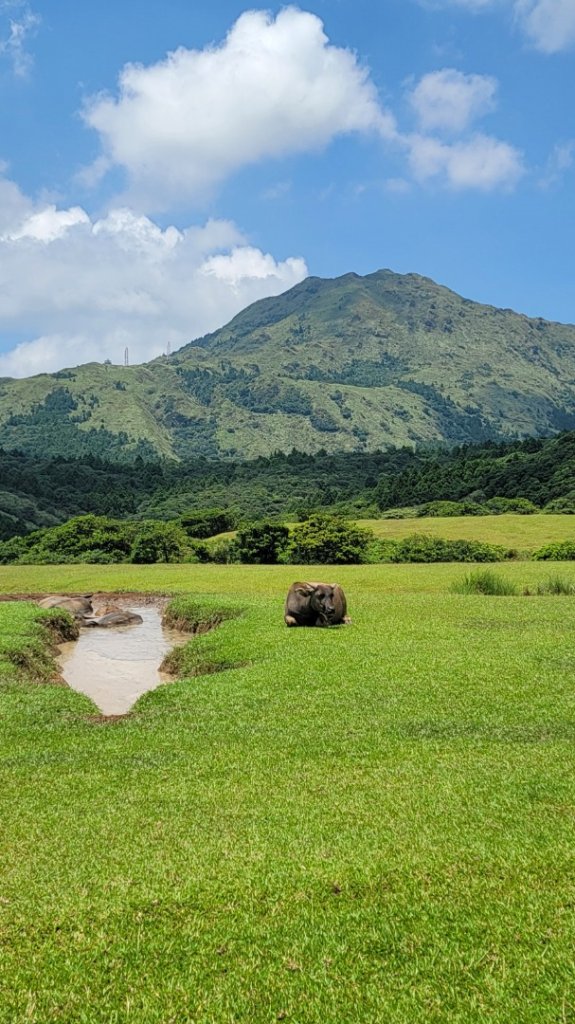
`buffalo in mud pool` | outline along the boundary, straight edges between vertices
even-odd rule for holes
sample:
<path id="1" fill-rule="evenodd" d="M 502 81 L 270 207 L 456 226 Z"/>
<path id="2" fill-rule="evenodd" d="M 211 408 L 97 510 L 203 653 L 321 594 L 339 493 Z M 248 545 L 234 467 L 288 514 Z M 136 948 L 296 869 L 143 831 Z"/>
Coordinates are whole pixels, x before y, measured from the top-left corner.
<path id="1" fill-rule="evenodd" d="M 108 628 L 114 626 L 142 623 L 143 619 L 139 614 L 132 612 L 117 605 L 99 602 L 97 597 L 92 601 L 92 595 L 85 595 L 81 597 L 72 597 L 68 595 L 52 595 L 42 599 L 38 603 L 41 608 L 62 608 L 74 616 L 83 626 Z"/>
<path id="2" fill-rule="evenodd" d="M 93 614 L 93 607 L 90 599 L 92 595 L 87 595 L 79 597 L 74 597 L 67 595 L 51 595 L 40 600 L 38 603 L 40 607 L 45 609 L 60 608 L 67 611 L 77 619 L 82 619 Z"/>

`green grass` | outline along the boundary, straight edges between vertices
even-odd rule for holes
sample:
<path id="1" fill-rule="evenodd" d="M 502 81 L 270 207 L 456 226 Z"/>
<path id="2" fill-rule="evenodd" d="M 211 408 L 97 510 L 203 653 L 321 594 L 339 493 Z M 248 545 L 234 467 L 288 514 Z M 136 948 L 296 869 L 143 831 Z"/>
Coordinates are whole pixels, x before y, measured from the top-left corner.
<path id="1" fill-rule="evenodd" d="M 359 566 L 287 566 L 163 564 L 147 565 L 61 565 L 0 566 L 0 594 L 41 594 L 59 592 L 81 593 L 95 591 L 153 592 L 167 594 L 191 593 L 200 596 L 232 595 L 267 598 L 274 601 L 276 608 L 281 609 L 289 585 L 297 578 L 336 580 L 353 595 L 359 585 L 363 594 L 372 596 L 375 601 L 381 594 L 416 593 L 444 593 L 462 574 L 463 564 L 445 563 L 441 564 L 379 564 Z M 518 561 L 497 565 L 497 571 L 520 586 L 533 585 L 548 576 L 553 563 Z M 561 562 L 556 565 L 564 579 L 575 581 L 575 562 Z"/>
<path id="2" fill-rule="evenodd" d="M 575 595 L 575 583 L 571 580 L 567 579 L 563 576 L 556 574 L 545 579 L 538 581 L 535 593 L 541 596 L 549 595 L 556 596 L 571 596 Z"/>
<path id="3" fill-rule="evenodd" d="M 572 540 L 575 536 L 575 515 L 529 515 L 505 514 L 499 516 L 435 517 L 401 520 L 364 520 L 359 523 L 373 530 L 378 538 L 399 539 L 414 533 L 423 533 L 439 538 L 472 540 L 502 545 L 509 549 L 530 552 L 548 543 Z"/>
<path id="4" fill-rule="evenodd" d="M 575 672 L 571 602 L 449 594 L 462 566 L 368 566 L 304 571 L 340 580 L 348 594 L 353 626 L 329 630 L 286 630 L 281 617 L 285 589 L 300 572 L 292 567 L 151 566 L 6 567 L 0 572 L 0 591 L 109 588 L 187 592 L 195 621 L 230 608 L 242 614 L 189 641 L 190 664 L 232 663 L 243 667 L 175 682 L 144 696 L 129 717 L 114 724 L 95 724 L 91 702 L 64 687 L 18 681 L 0 653 L 1 784 L 0 791 L 0 1021 L 4 1024 L 164 1024 L 292 1021 L 299 1024 L 414 1023 L 549 1024 L 574 1019 Z M 0 637 L 17 636 L 21 650 L 39 636 L 33 606 L 0 603 Z M 549 577 L 549 564 L 519 563 L 496 569 L 522 588 Z M 575 567 L 562 565 L 564 578 L 575 580 Z"/>
<path id="5" fill-rule="evenodd" d="M 462 594 L 479 594 L 493 596 L 516 596 L 518 592 L 516 585 L 511 581 L 503 577 L 498 573 L 490 569 L 478 569 L 465 575 L 461 580 L 455 581 L 451 589 L 453 593 Z"/>

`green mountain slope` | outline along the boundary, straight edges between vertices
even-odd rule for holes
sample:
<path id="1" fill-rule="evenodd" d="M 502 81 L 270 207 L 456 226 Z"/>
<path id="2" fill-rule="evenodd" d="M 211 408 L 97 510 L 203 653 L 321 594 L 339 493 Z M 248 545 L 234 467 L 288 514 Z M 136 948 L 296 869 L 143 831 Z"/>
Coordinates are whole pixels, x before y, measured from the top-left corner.
<path id="1" fill-rule="evenodd" d="M 24 380 L 0 379 L 0 445 L 40 454 L 96 455 L 117 458 L 155 455 L 183 459 L 199 455 L 210 457 L 251 457 L 279 450 L 367 451 L 390 445 L 479 441 L 495 436 L 521 437 L 575 427 L 575 327 L 547 322 L 472 302 L 425 278 L 385 270 L 363 277 L 351 273 L 333 280 L 310 278 L 283 295 L 254 303 L 222 329 L 182 348 L 172 356 L 132 368 L 93 364 Z"/>

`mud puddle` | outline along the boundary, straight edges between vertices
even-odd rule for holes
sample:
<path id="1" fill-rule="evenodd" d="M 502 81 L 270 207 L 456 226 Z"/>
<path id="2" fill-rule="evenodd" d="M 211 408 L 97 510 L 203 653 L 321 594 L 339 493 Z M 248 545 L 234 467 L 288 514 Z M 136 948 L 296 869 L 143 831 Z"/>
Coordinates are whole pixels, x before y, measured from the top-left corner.
<path id="1" fill-rule="evenodd" d="M 79 640 L 60 645 L 58 661 L 64 679 L 70 687 L 88 696 L 104 715 L 122 715 L 127 713 L 142 694 L 159 686 L 169 678 L 159 672 L 159 668 L 165 656 L 173 647 L 184 643 L 188 638 L 184 633 L 162 626 L 160 608 L 153 604 L 137 605 L 130 603 L 130 610 L 138 613 L 142 618 L 142 623 L 106 628 L 82 628 Z"/>

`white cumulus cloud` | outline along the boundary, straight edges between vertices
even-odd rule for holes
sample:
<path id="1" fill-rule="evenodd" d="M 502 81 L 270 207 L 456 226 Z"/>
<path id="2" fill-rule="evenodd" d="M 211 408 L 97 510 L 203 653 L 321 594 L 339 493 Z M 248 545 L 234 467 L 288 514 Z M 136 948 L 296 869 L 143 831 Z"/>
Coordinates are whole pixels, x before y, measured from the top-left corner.
<path id="1" fill-rule="evenodd" d="M 124 168 L 128 176 L 129 194 L 149 209 L 170 207 L 176 200 L 195 199 L 239 169 L 261 160 L 321 149 L 337 136 L 349 132 L 375 132 L 391 138 L 395 132 L 394 118 L 382 108 L 373 82 L 352 51 L 331 45 L 317 16 L 289 6 L 274 17 L 267 12 L 249 11 L 240 16 L 221 45 L 199 50 L 180 48 L 155 65 L 127 64 L 120 73 L 118 95 L 93 97 L 84 111 L 85 122 L 99 133 L 103 148 L 95 175 L 114 165 Z"/>
<path id="2" fill-rule="evenodd" d="M 474 189 L 485 191 L 500 189 L 509 190 L 514 187 L 525 172 L 522 153 L 511 144 L 480 131 L 471 131 L 474 122 L 494 109 L 498 83 L 493 77 L 476 74 L 466 74 L 451 67 L 425 74 L 408 92 L 407 98 L 417 117 L 419 131 L 401 136 L 412 175 L 420 184 L 431 180 L 441 182 L 454 189 Z"/>
<path id="3" fill-rule="evenodd" d="M 414 177 L 421 182 L 436 178 L 445 178 L 453 189 L 475 188 L 484 191 L 490 191 L 497 188 L 511 189 L 524 173 L 521 155 L 512 145 L 491 137 L 478 133 L 470 138 L 448 144 L 434 137 L 414 135 L 409 138 L 409 162 Z"/>
<path id="4" fill-rule="evenodd" d="M 409 99 L 423 131 L 432 131 L 436 130 L 459 133 L 463 131 L 476 119 L 493 110 L 498 84 L 494 77 L 475 74 L 466 74 L 453 68 L 445 68 L 423 76 L 410 92 Z"/>
<path id="5" fill-rule="evenodd" d="M 212 220 L 200 226 L 162 228 L 147 217 L 127 209 L 115 209 L 96 221 L 78 206 L 64 211 L 51 206 L 38 208 L 11 184 L 0 178 L 0 279 L 0 335 L 9 341 L 10 335 L 26 339 L 0 357 L 0 376 L 25 376 L 93 360 L 122 362 L 124 347 L 129 346 L 131 362 L 141 362 L 163 353 L 169 343 L 172 350 L 222 325 L 253 300 L 282 292 L 302 280 L 308 272 L 303 258 L 279 260 L 247 244 L 237 227 L 229 221 Z"/>
<path id="6" fill-rule="evenodd" d="M 85 211 L 78 207 L 74 207 L 67 210 L 58 210 L 53 204 L 25 217 L 19 225 L 0 237 L 0 241 L 16 241 L 23 238 L 30 238 L 44 242 L 50 242 L 66 234 L 67 230 L 74 225 L 89 222 L 89 218 Z"/>

